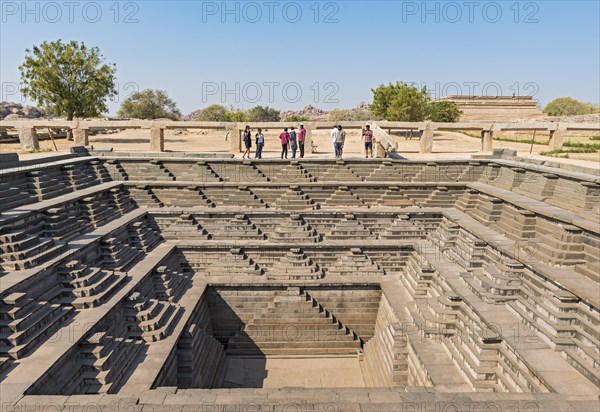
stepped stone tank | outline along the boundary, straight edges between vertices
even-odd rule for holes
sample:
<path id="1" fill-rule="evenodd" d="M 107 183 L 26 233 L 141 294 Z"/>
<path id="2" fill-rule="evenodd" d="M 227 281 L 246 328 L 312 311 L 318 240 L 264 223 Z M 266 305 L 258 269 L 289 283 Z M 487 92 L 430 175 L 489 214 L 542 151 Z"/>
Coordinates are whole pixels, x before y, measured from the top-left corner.
<path id="1" fill-rule="evenodd" d="M 101 155 L 66 156 L 6 165 L 0 172 L 0 393 L 2 410 L 112 410 L 295 411 L 596 410 L 600 390 L 600 256 L 600 186 L 598 176 L 501 159 L 426 162 L 387 160 L 343 160 L 255 161 L 162 155 L 153 157 L 105 153 Z"/>

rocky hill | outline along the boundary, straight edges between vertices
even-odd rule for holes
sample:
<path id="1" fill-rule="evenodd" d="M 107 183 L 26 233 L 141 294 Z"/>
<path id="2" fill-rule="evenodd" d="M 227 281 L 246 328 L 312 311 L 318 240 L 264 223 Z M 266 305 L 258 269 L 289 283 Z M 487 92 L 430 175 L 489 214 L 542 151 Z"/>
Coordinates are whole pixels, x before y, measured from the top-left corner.
<path id="1" fill-rule="evenodd" d="M 0 102 L 0 120 L 4 120 L 25 119 L 31 119 L 40 118 L 44 116 L 41 110 L 35 107 L 27 105 L 28 106 L 24 106 L 18 103 L 8 102 Z"/>
<path id="2" fill-rule="evenodd" d="M 286 121 L 293 116 L 298 117 L 305 118 L 309 121 L 324 121 L 328 120 L 329 112 L 313 106 L 312 105 L 308 105 L 300 110 L 295 111 L 291 110 L 281 112 L 281 121 Z M 369 106 L 366 102 L 360 102 L 355 108 L 344 110 L 333 110 L 338 114 L 343 111 L 344 117 L 354 118 L 354 115 L 359 115 L 363 114 L 370 115 Z M 198 109 L 185 116 L 181 117 L 184 121 L 195 121 L 198 117 L 199 114 L 202 109 Z M 337 120 L 343 120 L 342 118 Z"/>

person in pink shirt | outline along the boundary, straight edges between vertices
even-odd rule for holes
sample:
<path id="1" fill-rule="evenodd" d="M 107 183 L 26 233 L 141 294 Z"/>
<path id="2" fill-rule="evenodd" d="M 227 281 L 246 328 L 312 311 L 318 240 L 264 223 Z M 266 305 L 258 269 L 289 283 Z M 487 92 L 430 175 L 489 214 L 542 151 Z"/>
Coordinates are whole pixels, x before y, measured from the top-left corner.
<path id="1" fill-rule="evenodd" d="M 300 152 L 300 158 L 304 158 L 304 147 L 306 135 L 306 130 L 302 124 L 301 123 L 298 133 L 298 141 Z"/>
<path id="2" fill-rule="evenodd" d="M 284 130 L 279 136 L 282 147 L 281 158 L 282 159 L 285 157 L 287 160 L 288 146 L 290 138 L 287 127 L 286 129 L 285 127 Z"/>

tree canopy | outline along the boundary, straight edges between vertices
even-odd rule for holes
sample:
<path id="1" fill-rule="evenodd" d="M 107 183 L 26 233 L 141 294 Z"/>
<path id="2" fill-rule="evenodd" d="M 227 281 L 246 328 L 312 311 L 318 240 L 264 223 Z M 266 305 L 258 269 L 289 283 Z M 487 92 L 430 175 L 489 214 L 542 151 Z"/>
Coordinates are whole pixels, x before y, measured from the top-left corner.
<path id="1" fill-rule="evenodd" d="M 370 106 L 371 113 L 375 116 L 390 121 L 399 121 L 416 122 L 426 120 L 428 112 L 429 97 L 424 87 L 420 91 L 416 86 L 398 82 L 395 84 L 381 85 L 375 89 L 372 89 L 373 95 L 373 102 Z"/>
<path id="2" fill-rule="evenodd" d="M 459 108 L 459 107 L 456 103 L 449 101 L 435 101 L 430 103 L 428 108 L 429 110 L 428 118 L 434 122 L 457 122 L 460 118 L 463 112 Z"/>
<path id="3" fill-rule="evenodd" d="M 218 104 L 214 104 L 200 111 L 197 118 L 198 121 L 212 121 L 235 122 L 276 122 L 280 121 L 280 112 L 274 108 L 259 106 L 253 108 L 246 111 L 236 108 L 232 106 L 228 108 Z"/>
<path id="4" fill-rule="evenodd" d="M 108 110 L 106 102 L 116 94 L 115 83 L 115 77 L 116 69 L 114 64 L 105 64 L 98 48 L 94 47 L 88 48 L 85 44 L 74 41 L 65 44 L 60 40 L 50 42 L 44 42 L 38 46 L 26 50 L 25 62 L 19 67 L 23 86 L 21 90 L 27 96 L 35 100 L 46 112 L 59 116 L 66 116 L 67 119 L 96 117 Z"/>
<path id="5" fill-rule="evenodd" d="M 148 89 L 133 93 L 124 100 L 118 112 L 118 116 L 142 119 L 154 119 L 165 118 L 173 120 L 178 120 L 182 114 L 177 107 L 176 103 L 169 97 L 166 91 L 160 90 Z"/>
<path id="6" fill-rule="evenodd" d="M 569 97 L 562 97 L 553 100 L 545 106 L 543 112 L 551 116 L 561 116 L 582 115 L 596 113 L 599 111 L 599 107 L 589 103 L 584 103 Z"/>
<path id="7" fill-rule="evenodd" d="M 222 122 L 227 121 L 227 112 L 228 112 L 227 108 L 221 105 L 215 104 L 202 109 L 198 114 L 197 119 L 199 121 L 207 121 Z"/>

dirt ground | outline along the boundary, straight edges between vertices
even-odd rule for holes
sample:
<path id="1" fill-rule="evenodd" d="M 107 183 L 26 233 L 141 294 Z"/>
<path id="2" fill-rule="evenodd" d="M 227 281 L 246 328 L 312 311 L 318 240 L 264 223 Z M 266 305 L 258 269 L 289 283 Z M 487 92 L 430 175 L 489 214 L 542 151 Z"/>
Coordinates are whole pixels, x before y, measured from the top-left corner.
<path id="1" fill-rule="evenodd" d="M 419 139 L 415 137 L 411 139 L 400 136 L 393 136 L 398 143 L 398 152 L 401 156 L 411 159 L 467 158 L 480 152 L 481 144 L 480 139 L 460 133 L 448 132 L 437 132 L 434 137 L 433 154 L 419 154 Z M 180 131 L 166 130 L 165 135 L 165 147 L 166 151 L 187 152 L 229 153 L 229 145 L 224 131 Z M 107 149 L 111 148 L 115 151 L 145 152 L 149 150 L 149 130 L 127 130 L 111 134 L 99 134 L 90 136 L 90 143 L 94 148 Z M 596 168 L 600 168 L 600 153 L 570 154 L 568 159 L 540 156 L 540 152 L 549 150 L 547 144 L 534 144 L 494 140 L 494 148 L 508 148 L 517 150 L 519 156 L 563 162 Z M 313 140 L 317 148 L 316 153 L 306 153 L 306 157 L 333 157 L 333 146 L 330 139 L 328 130 L 313 132 Z M 23 153 L 19 143 L 0 143 L 0 153 L 14 152 L 21 153 L 22 158 L 43 156 L 55 151 L 53 144 L 50 140 L 41 140 L 40 151 L 36 153 Z M 360 130 L 347 130 L 347 137 L 344 153 L 344 157 L 364 157 L 364 149 L 361 140 Z M 262 158 L 278 158 L 281 150 L 278 138 L 280 130 L 268 130 L 265 134 L 266 142 Z M 73 143 L 63 138 L 55 140 L 59 152 L 68 152 Z M 592 143 L 599 142 L 590 140 L 590 136 L 569 136 L 564 140 Z M 547 142 L 548 138 L 540 135 L 535 140 Z M 529 140 L 532 136 L 516 136 L 517 139 Z M 241 158 L 241 153 L 235 156 Z"/>

